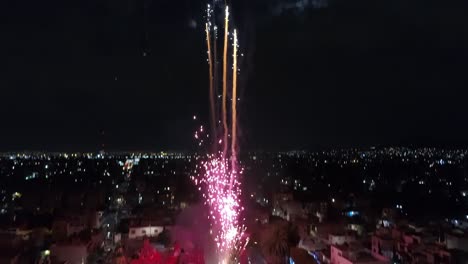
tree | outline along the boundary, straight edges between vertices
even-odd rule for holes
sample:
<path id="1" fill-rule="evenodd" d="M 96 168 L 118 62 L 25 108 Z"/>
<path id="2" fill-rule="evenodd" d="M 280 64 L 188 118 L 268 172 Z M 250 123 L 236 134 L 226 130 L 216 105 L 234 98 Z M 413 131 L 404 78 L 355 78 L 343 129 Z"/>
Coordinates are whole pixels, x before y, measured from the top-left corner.
<path id="1" fill-rule="evenodd" d="M 298 245 L 300 239 L 297 226 L 295 226 L 288 222 L 280 222 L 268 228 L 262 242 L 263 251 L 269 256 L 270 256 L 275 263 L 288 263 L 290 255 L 290 248 Z"/>
<path id="2" fill-rule="evenodd" d="M 122 247 L 117 247 L 112 253 L 108 254 L 106 258 L 105 259 L 105 263 L 112 264 L 128 264 L 128 261 L 124 253 L 124 251 Z"/>
<path id="3" fill-rule="evenodd" d="M 171 244 L 171 236 L 170 232 L 166 229 L 164 229 L 158 236 L 156 239 L 157 242 L 167 247 Z"/>

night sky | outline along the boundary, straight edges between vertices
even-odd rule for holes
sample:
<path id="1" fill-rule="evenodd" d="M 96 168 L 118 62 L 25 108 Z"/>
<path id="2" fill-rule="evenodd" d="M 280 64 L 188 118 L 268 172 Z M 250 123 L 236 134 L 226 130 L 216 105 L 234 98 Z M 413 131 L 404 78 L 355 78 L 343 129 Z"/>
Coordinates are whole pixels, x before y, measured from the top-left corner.
<path id="1" fill-rule="evenodd" d="M 245 55 L 241 62 L 241 143 L 243 149 L 281 150 L 339 146 L 367 146 L 375 144 L 468 144 L 468 109 L 467 105 L 468 71 L 468 5 L 466 1 L 374 0 L 334 0 L 328 8 L 286 12 L 275 16 L 271 11 L 273 0 L 243 0 L 233 2 L 234 21 L 239 28 L 241 49 Z M 193 148 L 194 114 L 200 117 L 199 122 L 208 124 L 208 77 L 203 22 L 205 2 L 196 0 L 45 0 L 6 0 L 0 2 L 0 70 L 0 109 L 1 115 L 0 150 L 35 150 L 96 151 L 103 142 L 108 150 L 181 150 Z"/>

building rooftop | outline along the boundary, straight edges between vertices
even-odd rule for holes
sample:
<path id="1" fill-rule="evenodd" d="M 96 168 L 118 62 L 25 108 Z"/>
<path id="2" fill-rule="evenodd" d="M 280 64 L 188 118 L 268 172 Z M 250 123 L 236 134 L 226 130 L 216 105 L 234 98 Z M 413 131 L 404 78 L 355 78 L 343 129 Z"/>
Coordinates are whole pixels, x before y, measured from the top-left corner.
<path id="1" fill-rule="evenodd" d="M 357 242 L 352 242 L 354 243 L 345 243 L 341 245 L 334 245 L 332 246 L 344 252 L 357 252 L 363 249 L 362 245 L 361 244 Z"/>
<path id="2" fill-rule="evenodd" d="M 447 234 L 458 238 L 468 238 L 468 233 L 462 230 L 458 229 L 454 229 L 450 230 Z"/>
<path id="3" fill-rule="evenodd" d="M 129 224 L 129 227 L 132 228 L 143 227 L 152 226 L 156 227 L 157 226 L 167 226 L 172 224 L 171 221 L 167 221 L 163 219 L 156 220 L 154 219 L 132 219 Z"/>
<path id="4" fill-rule="evenodd" d="M 355 260 L 359 262 L 364 262 L 374 261 L 378 260 L 374 258 L 370 253 L 366 252 L 360 252 L 356 254 L 356 256 Z"/>

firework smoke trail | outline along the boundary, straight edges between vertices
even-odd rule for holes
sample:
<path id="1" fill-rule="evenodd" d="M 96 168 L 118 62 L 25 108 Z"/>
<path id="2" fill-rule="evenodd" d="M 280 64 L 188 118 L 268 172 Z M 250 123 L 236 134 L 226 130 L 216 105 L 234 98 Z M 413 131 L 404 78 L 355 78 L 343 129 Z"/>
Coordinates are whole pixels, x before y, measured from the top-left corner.
<path id="1" fill-rule="evenodd" d="M 227 113 L 227 61 L 228 45 L 229 23 L 229 8 L 230 7 L 226 6 L 225 13 L 225 30 L 224 41 L 223 64 L 223 82 L 222 105 L 222 114 L 224 134 L 223 141 L 224 148 L 223 149 L 223 156 L 225 157 L 227 150 L 228 140 L 228 136 Z"/>
<path id="2" fill-rule="evenodd" d="M 238 47 L 237 30 L 234 30 L 233 43 L 233 71 L 232 76 L 233 80 L 232 89 L 232 130 L 231 157 L 232 165 L 231 169 L 234 170 L 236 169 L 237 159 L 237 102 L 237 51 Z"/>
<path id="3" fill-rule="evenodd" d="M 213 138 L 216 138 L 216 125 L 215 104 L 215 96 L 214 85 L 213 66 L 213 62 L 211 48 L 210 24 L 210 22 L 207 22 L 206 25 L 206 29 L 207 47 L 208 51 L 209 73 L 209 82 L 210 88 L 209 92 L 210 102 L 211 124 L 212 128 L 212 134 Z M 210 14 L 210 7 L 208 4 L 208 14 Z"/>

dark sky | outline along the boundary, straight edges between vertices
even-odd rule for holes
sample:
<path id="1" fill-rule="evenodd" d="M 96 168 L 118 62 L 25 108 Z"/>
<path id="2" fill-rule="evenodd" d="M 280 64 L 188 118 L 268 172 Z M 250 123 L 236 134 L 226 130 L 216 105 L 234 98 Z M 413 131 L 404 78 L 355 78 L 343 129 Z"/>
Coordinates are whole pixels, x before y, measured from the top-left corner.
<path id="1" fill-rule="evenodd" d="M 241 142 L 244 149 L 280 149 L 381 144 L 463 144 L 468 143 L 468 109 L 467 105 L 468 71 L 468 5 L 466 1 L 374 0 L 335 0 L 325 9 L 274 15 L 270 12 L 271 0 L 240 0 L 233 3 L 234 21 L 240 29 L 241 48 L 245 55 L 241 63 Z M 203 22 L 204 1 L 186 0 L 68 0 L 22 1 L 6 0 L 0 2 L 0 52 L 1 56 L 0 87 L 0 110 L 2 117 L 0 132 L 0 150 L 97 150 L 103 141 L 110 150 L 135 150 L 192 149 L 193 114 L 197 114 L 205 124 L 208 111 L 208 79 Z M 199 24 L 192 28 L 192 20 Z"/>

